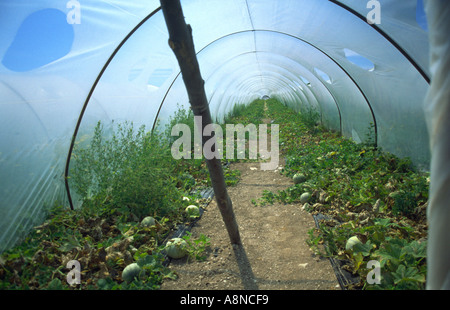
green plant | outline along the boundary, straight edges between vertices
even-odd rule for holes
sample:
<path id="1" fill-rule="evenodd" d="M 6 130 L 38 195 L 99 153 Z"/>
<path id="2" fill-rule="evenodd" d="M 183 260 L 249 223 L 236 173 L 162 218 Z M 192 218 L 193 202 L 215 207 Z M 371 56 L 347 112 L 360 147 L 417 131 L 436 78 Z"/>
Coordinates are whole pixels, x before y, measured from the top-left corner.
<path id="1" fill-rule="evenodd" d="M 320 116 L 319 112 L 315 109 L 311 107 L 309 107 L 300 112 L 299 115 L 300 120 L 305 124 L 308 129 L 314 129 L 318 124 L 320 120 Z"/>
<path id="2" fill-rule="evenodd" d="M 187 243 L 186 250 L 190 258 L 193 258 L 201 261 L 206 259 L 205 253 L 206 249 L 210 246 L 210 239 L 206 235 L 202 234 L 196 239 L 193 238 L 191 232 L 187 231 L 185 236 L 183 236 L 183 238 Z"/>
<path id="3" fill-rule="evenodd" d="M 225 123 L 228 123 L 232 121 L 237 118 L 241 117 L 246 111 L 247 107 L 245 104 L 235 104 L 231 110 L 225 115 L 224 120 Z"/>
<path id="4" fill-rule="evenodd" d="M 416 171 L 408 158 L 402 159 L 374 147 L 375 138 L 373 124 L 368 129 L 367 138 L 364 143 L 358 144 L 337 134 L 315 127 L 311 130 L 317 123 L 306 113 L 299 117 L 278 102 L 268 100 L 268 113 L 270 118 L 283 120 L 280 124 L 280 145 L 286 159 L 282 173 L 291 178 L 299 171 L 308 175 L 306 183 L 297 184 L 276 193 L 264 193 L 256 202 L 260 205 L 267 205 L 277 201 L 284 203 L 297 203 L 304 192 L 311 192 L 312 202 L 304 209 L 314 214 L 322 213 L 331 220 L 319 220 L 319 227 L 309 231 L 308 243 L 313 251 L 324 256 L 330 256 L 347 262 L 351 272 L 360 275 L 362 281 L 354 287 L 368 289 L 385 288 L 389 289 L 422 288 L 426 270 L 425 252 L 411 254 L 410 245 L 417 250 L 417 240 L 426 236 L 426 224 L 418 206 L 422 206 L 428 201 L 428 184 L 426 174 Z M 368 271 L 365 266 L 369 260 L 381 261 L 384 269 L 382 285 L 368 286 L 364 281 Z M 346 241 L 353 236 L 357 237 L 361 242 L 353 246 L 352 251 L 345 251 Z M 386 260 L 387 252 L 398 256 L 396 260 Z M 405 249 L 390 244 L 400 239 Z M 324 251 L 318 246 L 325 245 Z"/>
<path id="5" fill-rule="evenodd" d="M 321 245 L 323 245 L 323 238 L 320 232 L 317 228 L 312 228 L 308 230 L 308 238 L 306 242 L 310 247 L 313 252 L 317 255 L 322 256 L 320 257 L 325 257 L 328 255 L 321 251 Z"/>
<path id="6" fill-rule="evenodd" d="M 380 261 L 382 279 L 380 284 L 371 286 L 366 284 L 365 288 L 370 289 L 399 289 L 403 290 L 420 289 L 425 289 L 426 269 L 424 262 L 426 258 L 426 242 L 412 241 L 408 241 L 404 239 L 394 238 L 389 237 L 381 247 L 370 255 L 370 259 Z"/>
<path id="7" fill-rule="evenodd" d="M 166 239 L 172 228 L 185 219 L 183 210 L 192 203 L 182 198 L 199 199 L 193 191 L 210 183 L 204 160 L 173 160 L 170 153 L 168 131 L 147 133 L 143 127 L 136 129 L 131 123 L 117 124 L 108 130 L 99 122 L 90 140 L 76 144 L 71 165 L 70 185 L 74 187 L 84 203 L 82 207 L 73 211 L 63 206 L 55 206 L 49 213 L 48 219 L 31 233 L 22 244 L 4 253 L 1 258 L 0 275 L 0 289 L 79 289 L 70 287 L 66 284 L 63 262 L 69 252 L 88 265 L 83 274 L 89 283 L 82 282 L 80 289 L 157 289 L 164 279 L 176 277 L 163 264 L 161 241 Z M 229 121 L 238 123 L 259 122 L 265 117 L 280 123 L 280 148 L 287 160 L 281 173 L 291 178 L 300 171 L 308 177 L 306 181 L 277 192 L 264 191 L 260 198 L 251 200 L 254 205 L 269 206 L 275 202 L 298 203 L 303 192 L 311 192 L 311 199 L 305 210 L 314 214 L 321 213 L 328 219 L 319 221 L 319 227 L 309 231 L 307 242 L 316 254 L 345 261 L 349 271 L 360 276 L 361 282 L 352 287 L 358 289 L 423 289 L 426 272 L 426 242 L 421 241 L 426 235 L 425 216 L 420 213 L 428 199 L 428 175 L 415 170 L 409 159 L 401 159 L 366 144 L 357 144 L 336 134 L 317 127 L 312 131 L 298 115 L 276 100 L 269 99 L 264 113 L 265 102 L 260 100 L 235 111 L 238 117 Z M 126 243 L 133 240 L 123 252 L 134 250 L 130 256 L 145 272 L 145 277 L 126 283 L 118 277 L 125 266 L 124 257 L 104 258 L 105 250 Z M 189 232 L 184 238 L 189 259 L 206 259 L 206 249 L 210 246 L 209 238 L 203 235 L 195 240 Z M 369 260 L 379 261 L 382 268 L 382 284 L 368 285 L 364 280 L 369 271 L 366 267 Z M 191 111 L 181 110 L 172 119 L 173 124 L 187 122 L 193 127 Z M 237 184 L 240 174 L 226 167 L 224 173 L 228 185 Z M 354 245 L 351 252 L 345 252 L 346 240 L 355 235 L 362 242 Z M 144 217 L 153 216 L 156 224 L 147 227 L 139 224 Z"/>
<path id="8" fill-rule="evenodd" d="M 249 129 L 255 129 L 257 134 L 258 126 L 259 124 L 263 123 L 263 119 L 265 115 L 264 110 L 265 101 L 258 99 L 247 105 L 236 105 L 230 113 L 225 116 L 224 120 L 220 125 L 222 126 L 222 130 L 225 136 L 221 144 L 221 149 L 223 150 L 224 158 L 231 162 L 244 161 L 251 161 L 256 159 L 250 159 L 249 148 L 245 146 L 244 153 L 238 153 L 238 139 L 242 139 L 246 141 L 249 141 L 251 137 Z M 228 135 L 227 125 L 243 125 L 244 131 L 240 131 L 239 127 L 234 127 L 235 131 L 232 132 L 233 136 Z M 227 154 L 227 149 L 226 145 L 227 141 L 232 141 L 234 144 L 234 154 Z M 236 183 L 237 179 L 229 184 L 232 185 Z"/>
<path id="9" fill-rule="evenodd" d="M 224 168 L 224 178 L 227 186 L 234 186 L 239 183 L 240 179 L 240 171 L 236 169 L 234 170 L 233 170 L 228 167 Z"/>
<path id="10" fill-rule="evenodd" d="M 174 141 L 179 138 L 172 135 L 172 129 L 175 125 L 180 124 L 184 124 L 188 126 L 192 135 L 191 140 L 192 141 L 191 150 L 192 152 L 194 149 L 194 135 L 193 137 L 195 125 L 194 118 L 193 110 L 184 108 L 177 104 L 177 109 L 174 114 L 170 116 L 168 123 L 166 124 L 162 134 L 168 141 L 171 146 Z"/>
<path id="11" fill-rule="evenodd" d="M 182 192 L 178 190 L 172 176 L 176 168 L 176 164 L 171 155 L 169 146 L 164 138 L 155 134 L 145 133 L 145 128 L 141 127 L 136 131 L 131 123 L 117 124 L 112 133 L 107 133 L 100 121 L 96 127 L 90 144 L 84 148 L 75 148 L 71 177 L 71 184 L 84 202 L 92 209 L 98 206 L 116 208 L 126 216 L 132 214 L 138 218 L 142 218 L 147 215 L 157 213 L 163 215 L 173 212 L 177 212 Z"/>
<path id="12" fill-rule="evenodd" d="M 256 125 L 261 124 L 265 114 L 264 109 L 265 101 L 258 99 L 247 105 L 238 105 L 240 104 L 234 106 L 232 111 L 228 113 L 224 119 L 224 124 L 252 124 Z"/>
<path id="13" fill-rule="evenodd" d="M 168 268 L 163 265 L 163 256 L 158 253 L 151 255 L 144 255 L 138 259 L 134 265 L 135 273 L 130 275 L 129 279 L 127 276 L 128 281 L 118 282 L 111 278 L 102 278 L 98 279 L 95 286 L 90 287 L 91 289 L 110 290 L 155 290 L 159 289 L 162 282 L 166 279 L 176 279 L 176 275 Z"/>
<path id="14" fill-rule="evenodd" d="M 264 206 L 268 205 L 273 204 L 276 200 L 277 195 L 272 192 L 267 190 L 263 190 L 262 196 L 256 200 L 254 199 L 252 199 L 252 204 L 254 204 L 256 206 Z"/>
<path id="15" fill-rule="evenodd" d="M 376 146 L 376 130 L 375 125 L 372 121 L 369 125 L 369 126 L 366 133 L 366 139 L 361 143 L 366 147 L 371 148 Z"/>
<path id="16" fill-rule="evenodd" d="M 415 210 L 416 206 L 416 200 L 415 193 L 407 192 L 402 190 L 391 193 L 390 196 L 394 202 L 392 208 L 392 212 L 397 215 L 401 214 L 402 215 L 409 215 Z"/>

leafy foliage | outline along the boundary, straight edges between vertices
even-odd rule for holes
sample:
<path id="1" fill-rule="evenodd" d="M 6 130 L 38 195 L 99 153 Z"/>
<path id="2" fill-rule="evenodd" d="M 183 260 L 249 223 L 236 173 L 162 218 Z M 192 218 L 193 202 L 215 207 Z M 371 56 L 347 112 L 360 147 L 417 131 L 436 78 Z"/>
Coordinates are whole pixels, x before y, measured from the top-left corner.
<path id="1" fill-rule="evenodd" d="M 261 124 L 263 119 L 265 115 L 264 109 L 265 101 L 263 100 L 256 100 L 246 105 L 235 105 L 231 111 L 225 116 L 224 123 L 227 124 L 252 124 L 257 125 Z"/>
<path id="2" fill-rule="evenodd" d="M 145 133 L 145 128 L 141 127 L 135 134 L 132 124 L 118 124 L 109 139 L 104 139 L 107 135 L 100 121 L 95 129 L 90 145 L 85 148 L 75 150 L 71 181 L 78 194 L 83 198 L 87 208 L 94 208 L 100 205 L 107 205 L 109 209 L 116 208 L 129 215 L 133 215 L 140 219 L 147 215 L 157 213 L 163 215 L 176 211 L 179 206 L 178 202 L 183 194 L 177 189 L 172 178 L 177 165 L 171 156 L 170 149 L 166 141 L 159 136 Z M 161 188 L 166 188 L 162 192 Z"/>
<path id="3" fill-rule="evenodd" d="M 188 253 L 188 257 L 191 258 L 202 261 L 206 259 L 205 253 L 206 249 L 210 246 L 210 240 L 206 235 L 202 234 L 196 239 L 193 238 L 192 233 L 188 231 L 182 238 L 186 241 L 188 245 L 186 249 Z"/>

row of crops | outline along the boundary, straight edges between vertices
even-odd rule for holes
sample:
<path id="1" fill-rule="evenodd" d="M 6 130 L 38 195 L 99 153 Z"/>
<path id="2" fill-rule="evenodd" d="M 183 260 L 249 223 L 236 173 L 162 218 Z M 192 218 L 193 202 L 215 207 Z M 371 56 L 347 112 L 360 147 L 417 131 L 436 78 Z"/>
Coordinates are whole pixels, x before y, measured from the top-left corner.
<path id="1" fill-rule="evenodd" d="M 81 207 L 73 211 L 61 204 L 55 204 L 48 212 L 48 219 L 30 233 L 22 243 L 2 254 L 0 258 L 0 289 L 158 289 L 165 279 L 177 277 L 165 264 L 166 244 L 177 227 L 190 223 L 194 217 L 185 211 L 188 206 L 209 203 L 200 193 L 211 186 L 205 162 L 201 159 L 174 160 L 170 148 L 175 138 L 170 135 L 172 126 L 179 123 L 187 124 L 193 131 L 194 121 L 190 112 L 180 108 L 164 129 L 150 133 L 144 127 L 136 128 L 130 123 L 116 124 L 114 132 L 106 134 L 103 124 L 99 123 L 90 138 L 75 147 L 71 165 L 70 184 L 82 201 Z M 386 153 L 370 144 L 357 144 L 319 126 L 318 114 L 313 112 L 299 115 L 274 99 L 256 101 L 246 106 L 236 106 L 225 119 L 225 123 L 258 124 L 267 117 L 280 126 L 280 149 L 286 160 L 282 173 L 290 177 L 301 175 L 301 180 L 284 190 L 264 193 L 254 204 L 256 209 L 277 201 L 285 203 L 299 203 L 317 219 L 317 229 L 310 230 L 308 244 L 316 254 L 337 259 L 341 268 L 358 279 L 351 284 L 350 289 L 424 289 L 426 267 L 426 223 L 425 212 L 428 194 L 428 175 L 415 170 L 410 161 Z M 191 259 L 206 259 L 202 254 L 208 245 L 208 238 L 203 236 L 195 240 L 188 234 L 183 237 L 187 245 L 186 252 Z M 72 286 L 67 283 L 69 270 L 66 264 L 76 259 L 81 265 L 82 283 Z M 369 261 L 379 261 L 382 281 L 375 285 L 368 285 L 366 279 L 371 270 L 368 266 Z M 225 165 L 224 172 L 228 187 L 239 183 L 239 172 Z M 139 267 L 139 273 L 124 280 L 123 270 L 132 264 Z"/>
<path id="2" fill-rule="evenodd" d="M 426 243 L 427 231 L 426 210 L 428 198 L 429 180 L 428 174 L 417 170 L 408 159 L 401 159 L 374 146 L 369 139 L 365 144 L 357 144 L 335 133 L 324 130 L 318 124 L 318 114 L 312 111 L 299 117 L 278 102 L 268 100 L 268 116 L 280 125 L 280 148 L 286 158 L 286 164 L 282 172 L 289 177 L 301 177 L 301 181 L 285 190 L 275 192 L 265 192 L 256 205 L 262 205 L 277 201 L 289 203 L 295 202 L 302 203 L 304 209 L 312 214 L 316 220 L 317 228 L 310 231 L 309 244 L 317 254 L 334 259 L 352 280 L 347 283 L 349 289 L 424 289 L 426 277 Z M 379 277 L 375 283 L 373 266 L 368 262 L 377 262 Z M 302 201 L 306 192 L 308 201 Z"/>

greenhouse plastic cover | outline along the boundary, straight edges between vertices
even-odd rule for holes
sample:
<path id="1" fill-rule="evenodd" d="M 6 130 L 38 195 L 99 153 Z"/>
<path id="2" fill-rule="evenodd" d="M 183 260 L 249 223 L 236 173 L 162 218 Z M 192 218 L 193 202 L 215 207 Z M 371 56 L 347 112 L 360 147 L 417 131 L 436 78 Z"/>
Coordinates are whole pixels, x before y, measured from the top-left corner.
<path id="1" fill-rule="evenodd" d="M 402 157 L 409 157 L 419 166 L 428 169 L 430 158 L 429 138 L 423 107 L 424 98 L 430 86 L 428 29 L 422 0 L 341 1 L 315 0 L 181 0 L 185 18 L 192 27 L 195 46 L 213 119 L 220 121 L 235 104 L 245 104 L 264 96 L 276 98 L 296 111 L 307 111 L 312 108 L 319 112 L 325 126 L 359 142 L 374 137 L 378 147 Z M 65 202 L 70 197 L 69 167 L 72 144 L 90 134 L 98 121 L 109 124 L 128 120 L 151 129 L 158 122 L 164 124 L 178 106 L 188 107 L 189 103 L 176 59 L 168 45 L 168 34 L 159 1 L 153 0 L 39 0 L 0 1 L 0 24 L 2 35 L 0 39 L 0 252 L 12 246 L 25 231 L 42 220 L 42 210 L 56 201 Z M 376 13 L 376 3 L 380 4 L 380 23 L 369 23 L 368 16 Z"/>
<path id="2" fill-rule="evenodd" d="M 450 28 L 450 2 L 445 0 L 427 1 L 427 13 L 430 18 L 430 29 L 433 30 L 430 36 L 431 47 L 430 54 L 430 65 L 433 81 L 427 95 L 425 109 L 431 138 L 430 141 L 432 156 L 430 172 L 431 174 L 429 206 L 427 210 L 427 216 L 429 224 L 427 263 L 428 267 L 427 284 L 427 289 L 443 289 L 450 290 L 450 249 L 448 225 L 450 220 L 450 210 L 449 206 L 450 196 L 450 172 L 449 167 L 450 157 L 450 122 L 448 122 L 450 115 L 450 42 L 449 38 Z"/>

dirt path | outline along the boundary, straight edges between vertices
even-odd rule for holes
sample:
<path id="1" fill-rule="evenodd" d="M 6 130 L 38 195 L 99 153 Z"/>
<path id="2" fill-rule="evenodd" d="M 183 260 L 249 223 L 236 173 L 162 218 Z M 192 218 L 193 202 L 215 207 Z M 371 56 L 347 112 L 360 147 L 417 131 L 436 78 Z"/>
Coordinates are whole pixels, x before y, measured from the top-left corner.
<path id="1" fill-rule="evenodd" d="M 280 165 L 276 171 L 262 171 L 258 162 L 244 163 L 234 163 L 231 168 L 241 170 L 241 180 L 237 186 L 228 188 L 240 231 L 243 247 L 232 247 L 215 199 L 209 204 L 202 217 L 191 230 L 194 239 L 203 234 L 210 238 L 211 245 L 207 252 L 208 258 L 204 261 L 186 261 L 186 259 L 172 260 L 169 266 L 179 275 L 178 280 L 166 280 L 161 287 L 162 290 L 269 290 L 340 290 L 339 285 L 332 267 L 328 259 L 315 257 L 306 242 L 309 230 L 314 227 L 314 221 L 311 215 L 301 209 L 301 204 L 275 204 L 263 207 L 252 204 L 251 200 L 260 198 L 264 190 L 274 191 L 285 189 L 292 185 L 292 180 L 280 174 L 279 170 L 284 164 L 280 157 Z"/>

